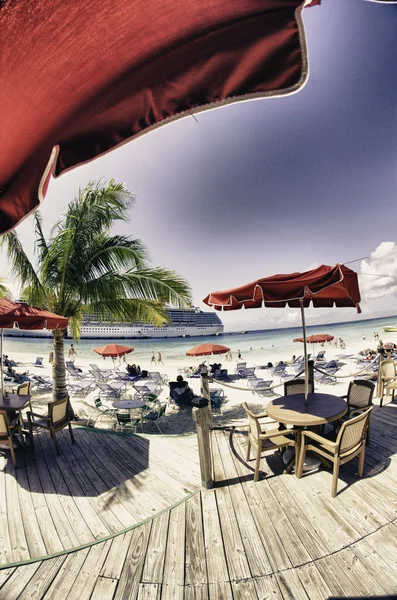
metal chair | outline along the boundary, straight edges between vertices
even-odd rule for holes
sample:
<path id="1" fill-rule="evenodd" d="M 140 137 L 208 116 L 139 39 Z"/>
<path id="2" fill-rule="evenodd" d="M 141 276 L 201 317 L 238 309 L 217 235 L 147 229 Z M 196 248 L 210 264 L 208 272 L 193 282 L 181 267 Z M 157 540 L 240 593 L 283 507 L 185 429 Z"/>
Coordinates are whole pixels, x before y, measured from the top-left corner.
<path id="1" fill-rule="evenodd" d="M 69 395 L 64 398 L 48 404 L 48 414 L 44 415 L 28 411 L 29 432 L 32 445 L 34 448 L 33 429 L 45 429 L 49 431 L 53 440 L 57 454 L 60 455 L 60 448 L 56 437 L 56 433 L 68 426 L 72 443 L 76 443 L 75 442 L 69 415 Z"/>
<path id="2" fill-rule="evenodd" d="M 359 455 L 359 461 L 358 476 L 362 478 L 364 463 L 366 434 L 368 427 L 368 422 L 371 411 L 373 407 L 371 406 L 367 411 L 343 423 L 340 429 L 335 442 L 321 436 L 316 433 L 309 430 L 302 431 L 302 442 L 296 474 L 299 479 L 302 475 L 304 462 L 307 450 L 318 454 L 327 460 L 333 463 L 333 474 L 331 494 L 334 498 L 337 493 L 337 489 L 339 470 L 340 466 Z"/>
<path id="3" fill-rule="evenodd" d="M 263 431 L 259 420 L 269 416 L 265 412 L 257 414 L 250 411 L 246 403 L 242 405 L 246 412 L 248 420 L 248 439 L 246 461 L 250 460 L 251 447 L 254 450 L 256 459 L 254 477 L 254 481 L 257 482 L 259 478 L 259 472 L 262 450 L 267 450 L 272 448 L 279 449 L 277 448 L 296 447 L 295 436 L 296 431 L 293 429 L 286 430 L 272 429 Z M 293 465 L 293 457 L 286 467 L 285 472 L 289 472 Z M 268 423 L 276 424 L 274 421 L 268 421 Z"/>
<path id="4" fill-rule="evenodd" d="M 167 404 L 158 402 L 150 407 L 145 411 L 144 409 L 142 412 L 141 428 L 143 432 L 143 424 L 146 422 L 150 422 L 155 424 L 161 434 L 163 433 L 160 427 L 159 422 L 165 421 L 172 430 L 172 428 L 167 418 L 166 414 Z"/>
<path id="5" fill-rule="evenodd" d="M 109 407 L 103 404 L 101 399 L 102 398 L 98 397 L 94 399 L 94 401 L 95 407 L 100 411 L 94 422 L 94 426 L 96 425 L 97 421 L 104 417 L 104 416 L 109 415 L 113 418 L 115 417 L 116 409 L 112 408 Z"/>

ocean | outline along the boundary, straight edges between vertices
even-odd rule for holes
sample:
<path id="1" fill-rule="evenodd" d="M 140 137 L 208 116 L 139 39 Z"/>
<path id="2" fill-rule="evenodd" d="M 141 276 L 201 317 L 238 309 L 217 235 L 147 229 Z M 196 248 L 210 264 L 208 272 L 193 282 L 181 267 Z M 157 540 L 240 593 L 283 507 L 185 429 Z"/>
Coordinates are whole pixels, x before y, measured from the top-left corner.
<path id="1" fill-rule="evenodd" d="M 93 363 L 104 360 L 93 352 L 93 348 L 113 342 L 133 347 L 134 352 L 126 356 L 127 362 L 139 364 L 144 368 L 150 366 L 151 353 L 161 351 L 164 362 L 182 360 L 186 361 L 186 352 L 196 345 L 207 342 L 225 345 L 231 349 L 233 360 L 237 360 L 237 354 L 239 350 L 243 360 L 249 361 L 250 356 L 263 364 L 303 354 L 303 343 L 293 343 L 294 338 L 302 335 L 302 327 L 258 331 L 248 331 L 244 333 L 227 333 L 218 336 L 135 340 L 83 340 L 77 343 L 70 339 L 65 339 L 65 356 L 72 342 L 77 352 L 76 365 L 80 358 Z M 374 340 L 374 332 L 378 332 L 380 337 L 384 342 L 397 341 L 397 333 L 385 333 L 382 327 L 386 325 L 391 326 L 397 323 L 397 317 L 384 317 L 386 318 L 311 326 L 307 326 L 307 334 L 327 333 L 344 340 L 347 353 L 350 345 L 356 344 L 362 340 L 362 348 L 376 348 L 378 342 Z M 5 337 L 3 343 L 3 353 L 16 360 L 31 361 L 32 357 L 41 356 L 47 360 L 52 348 L 51 339 L 29 338 L 11 338 Z M 318 344 L 309 347 L 308 351 L 314 353 L 321 349 Z M 192 364 L 198 361 L 192 360 Z"/>

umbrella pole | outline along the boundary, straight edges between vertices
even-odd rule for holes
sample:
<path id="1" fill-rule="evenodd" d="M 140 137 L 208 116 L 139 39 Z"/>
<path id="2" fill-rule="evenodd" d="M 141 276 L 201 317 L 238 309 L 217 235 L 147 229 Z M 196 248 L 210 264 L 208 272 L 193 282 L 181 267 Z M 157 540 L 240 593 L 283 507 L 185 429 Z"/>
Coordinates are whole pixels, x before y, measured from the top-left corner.
<path id="1" fill-rule="evenodd" d="M 308 396 L 309 384 L 308 377 L 309 379 L 308 367 L 308 363 L 307 342 L 306 329 L 304 309 L 303 300 L 300 300 L 301 318 L 302 322 L 303 334 L 304 347 L 305 367 L 305 406 L 309 405 L 308 404 Z"/>
<path id="2" fill-rule="evenodd" d="M 3 329 L 1 329 L 0 342 L 0 349 L 1 365 L 0 369 L 1 375 L 1 390 L 2 396 L 4 395 L 4 391 L 3 366 Z"/>

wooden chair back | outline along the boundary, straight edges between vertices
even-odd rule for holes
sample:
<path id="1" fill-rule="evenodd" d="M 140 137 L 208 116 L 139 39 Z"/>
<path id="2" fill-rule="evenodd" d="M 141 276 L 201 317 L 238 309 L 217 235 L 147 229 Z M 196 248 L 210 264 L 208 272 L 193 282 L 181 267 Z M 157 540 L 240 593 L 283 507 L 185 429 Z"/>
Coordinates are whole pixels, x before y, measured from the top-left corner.
<path id="1" fill-rule="evenodd" d="M 52 426 L 58 426 L 63 423 L 67 423 L 68 419 L 67 414 L 68 408 L 69 398 L 68 396 L 62 399 L 48 404 L 48 412 L 51 422 Z"/>
<path id="2" fill-rule="evenodd" d="M 0 410 L 0 439 L 4 440 L 5 439 L 10 437 L 10 429 L 8 416 L 7 411 L 3 410 Z"/>
<path id="3" fill-rule="evenodd" d="M 28 381 L 21 384 L 17 387 L 17 394 L 20 395 L 28 395 L 30 394 L 30 390 L 31 382 Z"/>
<path id="4" fill-rule="evenodd" d="M 364 442 L 368 425 L 368 421 L 372 407 L 372 405 L 367 411 L 343 423 L 340 429 L 336 442 L 338 446 L 337 451 L 337 456 L 345 455 L 351 452 L 355 452 Z"/>
<path id="5" fill-rule="evenodd" d="M 261 445 L 260 436 L 262 432 L 258 417 L 253 413 L 249 409 L 247 403 L 244 402 L 242 405 L 247 415 L 249 432 L 249 436 L 252 444 L 253 442 L 255 446 Z"/>
<path id="6" fill-rule="evenodd" d="M 289 395 L 296 394 L 305 393 L 305 379 L 294 379 L 284 383 L 284 395 Z M 311 382 L 309 382 L 309 387 L 308 389 L 309 393 L 313 393 L 313 387 Z"/>
<path id="7" fill-rule="evenodd" d="M 386 359 L 380 362 L 380 373 L 381 377 L 389 378 L 391 379 L 396 378 L 396 367 L 395 362 L 391 359 Z"/>
<path id="8" fill-rule="evenodd" d="M 375 386 L 373 382 L 366 380 L 355 380 L 349 383 L 347 398 L 347 402 L 350 410 L 352 408 L 360 408 L 358 409 L 369 407 L 372 403 Z"/>

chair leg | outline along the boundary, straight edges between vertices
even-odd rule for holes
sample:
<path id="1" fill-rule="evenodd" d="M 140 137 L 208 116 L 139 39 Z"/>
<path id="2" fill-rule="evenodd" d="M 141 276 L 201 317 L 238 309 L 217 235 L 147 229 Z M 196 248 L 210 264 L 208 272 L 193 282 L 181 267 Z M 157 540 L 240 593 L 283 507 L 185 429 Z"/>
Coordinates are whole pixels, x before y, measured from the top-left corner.
<path id="1" fill-rule="evenodd" d="M 68 425 L 71 439 L 73 445 L 75 442 L 75 440 L 73 432 L 71 422 L 70 424 L 70 420 Z"/>
<path id="2" fill-rule="evenodd" d="M 262 449 L 260 445 L 258 445 L 257 453 L 256 458 L 255 469 L 254 478 L 254 482 L 257 482 L 259 478 L 260 461 L 261 457 L 261 451 Z"/>
<path id="3" fill-rule="evenodd" d="M 17 466 L 17 465 L 15 453 L 13 445 L 12 435 L 10 438 L 9 436 L 9 441 L 10 451 L 13 463 L 16 468 Z"/>
<path id="4" fill-rule="evenodd" d="M 60 447 L 56 437 L 56 433 L 51 431 L 51 436 L 53 440 L 55 446 L 56 452 L 58 456 L 61 455 Z"/>
<path id="5" fill-rule="evenodd" d="M 331 495 L 332 497 L 336 497 L 337 493 L 337 489 L 339 473 L 340 461 L 339 459 L 336 459 L 334 463 L 333 472 L 332 486 Z"/>
<path id="6" fill-rule="evenodd" d="M 31 447 L 34 453 L 34 445 L 33 428 L 30 420 L 29 422 L 29 439 L 31 446 Z"/>
<path id="7" fill-rule="evenodd" d="M 251 443 L 249 437 L 248 438 L 247 449 L 246 458 L 247 463 L 250 459 L 250 457 Z"/>
<path id="8" fill-rule="evenodd" d="M 364 441 L 362 449 L 359 456 L 359 462 L 358 473 L 358 477 L 361 478 L 363 474 L 364 467 L 365 449 L 365 443 Z"/>

